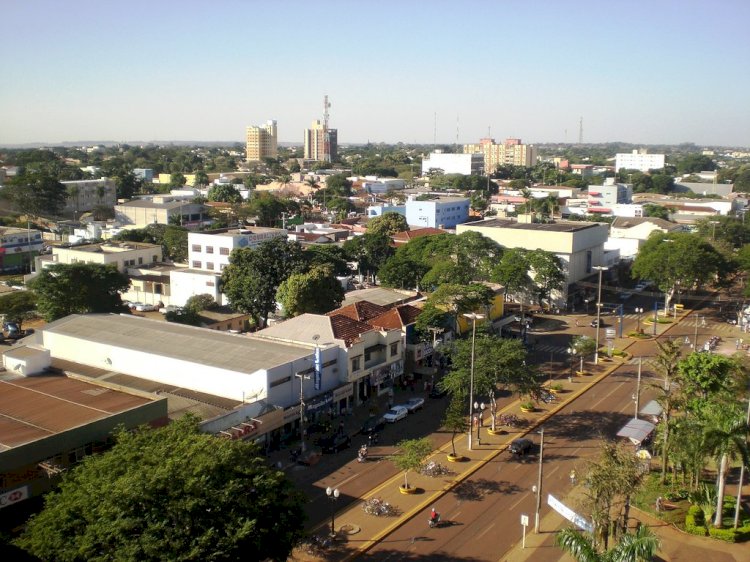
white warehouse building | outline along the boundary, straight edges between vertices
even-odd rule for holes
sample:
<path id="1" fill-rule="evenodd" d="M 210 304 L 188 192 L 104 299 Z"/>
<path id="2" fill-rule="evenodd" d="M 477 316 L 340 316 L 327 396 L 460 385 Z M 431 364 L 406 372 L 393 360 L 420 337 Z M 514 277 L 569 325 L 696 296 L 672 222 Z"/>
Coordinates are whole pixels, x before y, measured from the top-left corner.
<path id="1" fill-rule="evenodd" d="M 452 153 L 432 152 L 422 162 L 422 176 L 428 175 L 432 171 L 440 170 L 445 174 L 461 174 L 465 175 L 480 174 L 484 167 L 484 158 L 482 154 L 456 154 Z"/>

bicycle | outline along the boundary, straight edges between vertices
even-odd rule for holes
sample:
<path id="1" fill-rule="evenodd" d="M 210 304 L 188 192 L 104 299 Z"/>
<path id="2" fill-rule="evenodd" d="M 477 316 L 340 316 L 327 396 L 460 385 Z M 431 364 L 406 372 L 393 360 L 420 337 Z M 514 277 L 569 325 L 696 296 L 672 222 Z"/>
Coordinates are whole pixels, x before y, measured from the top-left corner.
<path id="1" fill-rule="evenodd" d="M 362 506 L 364 511 L 369 515 L 378 516 L 393 516 L 397 515 L 397 511 L 395 507 L 379 498 L 375 497 L 365 501 Z"/>

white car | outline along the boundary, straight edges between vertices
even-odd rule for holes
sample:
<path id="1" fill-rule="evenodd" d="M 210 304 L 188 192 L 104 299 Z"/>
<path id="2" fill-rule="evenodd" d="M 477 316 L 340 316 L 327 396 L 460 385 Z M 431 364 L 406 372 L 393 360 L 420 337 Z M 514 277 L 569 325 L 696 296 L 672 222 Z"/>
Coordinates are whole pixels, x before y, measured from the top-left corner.
<path id="1" fill-rule="evenodd" d="M 409 399 L 404 405 L 407 409 L 409 413 L 415 412 L 423 407 L 425 402 L 424 398 L 419 397 L 415 397 Z"/>
<path id="2" fill-rule="evenodd" d="M 408 408 L 404 405 L 394 405 L 383 417 L 384 420 L 389 423 L 394 423 L 399 420 L 406 418 L 409 412 Z"/>
<path id="3" fill-rule="evenodd" d="M 140 312 L 153 311 L 157 308 L 154 305 L 150 304 L 141 303 L 137 303 L 135 307 L 135 310 Z"/>

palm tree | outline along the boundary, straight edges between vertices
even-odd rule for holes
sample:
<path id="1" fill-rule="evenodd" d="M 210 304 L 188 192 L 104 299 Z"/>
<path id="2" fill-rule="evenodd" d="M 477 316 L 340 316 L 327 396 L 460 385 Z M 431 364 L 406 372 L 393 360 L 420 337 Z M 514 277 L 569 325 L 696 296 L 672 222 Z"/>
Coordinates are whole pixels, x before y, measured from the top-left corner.
<path id="1" fill-rule="evenodd" d="M 747 426 L 741 416 L 734 412 L 728 413 L 726 409 L 720 409 L 710 421 L 704 435 L 706 447 L 709 453 L 716 455 L 719 463 L 719 472 L 717 478 L 717 488 L 716 509 L 714 521 L 714 527 L 721 528 L 723 524 L 723 507 L 725 491 L 726 474 L 730 460 L 740 457 L 744 465 L 750 464 L 750 457 L 746 440 Z"/>
<path id="2" fill-rule="evenodd" d="M 602 553 L 598 552 L 592 537 L 574 529 L 565 529 L 556 534 L 555 544 L 579 562 L 639 562 L 651 561 L 660 547 L 660 539 L 646 526 L 639 526 L 635 533 L 626 533 L 622 535 L 619 541 L 613 548 Z"/>
<path id="3" fill-rule="evenodd" d="M 681 351 L 680 343 L 675 341 L 657 342 L 659 353 L 652 363 L 658 374 L 663 376 L 663 384 L 653 384 L 652 387 L 659 393 L 656 400 L 662 409 L 662 418 L 659 423 L 663 426 L 663 432 L 661 437 L 662 453 L 662 462 L 661 483 L 665 484 L 668 461 L 669 445 L 669 432 L 672 414 L 676 407 L 677 398 L 672 388 L 672 382 L 677 374 Z"/>

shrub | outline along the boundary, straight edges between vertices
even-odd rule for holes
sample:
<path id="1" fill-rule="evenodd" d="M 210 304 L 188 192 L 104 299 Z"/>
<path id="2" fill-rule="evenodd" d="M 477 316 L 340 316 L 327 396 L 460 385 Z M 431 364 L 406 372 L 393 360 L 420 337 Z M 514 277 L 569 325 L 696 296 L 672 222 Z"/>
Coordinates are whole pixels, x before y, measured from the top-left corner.
<path id="1" fill-rule="evenodd" d="M 528 401 L 520 403 L 520 407 L 521 409 L 530 410 L 534 410 L 534 405 L 532 402 Z"/>
<path id="2" fill-rule="evenodd" d="M 713 538 L 727 542 L 735 543 L 737 539 L 737 532 L 733 529 L 716 528 L 712 527 L 708 529 L 708 534 Z"/>
<path id="3" fill-rule="evenodd" d="M 685 518 L 685 529 L 688 533 L 701 536 L 706 536 L 707 532 L 705 525 L 703 511 L 699 506 L 693 505 L 689 507 L 689 508 Z"/>
<path id="4" fill-rule="evenodd" d="M 665 498 L 670 501 L 681 501 L 687 499 L 689 494 L 688 490 L 676 490 L 674 491 L 668 492 L 665 494 Z"/>

